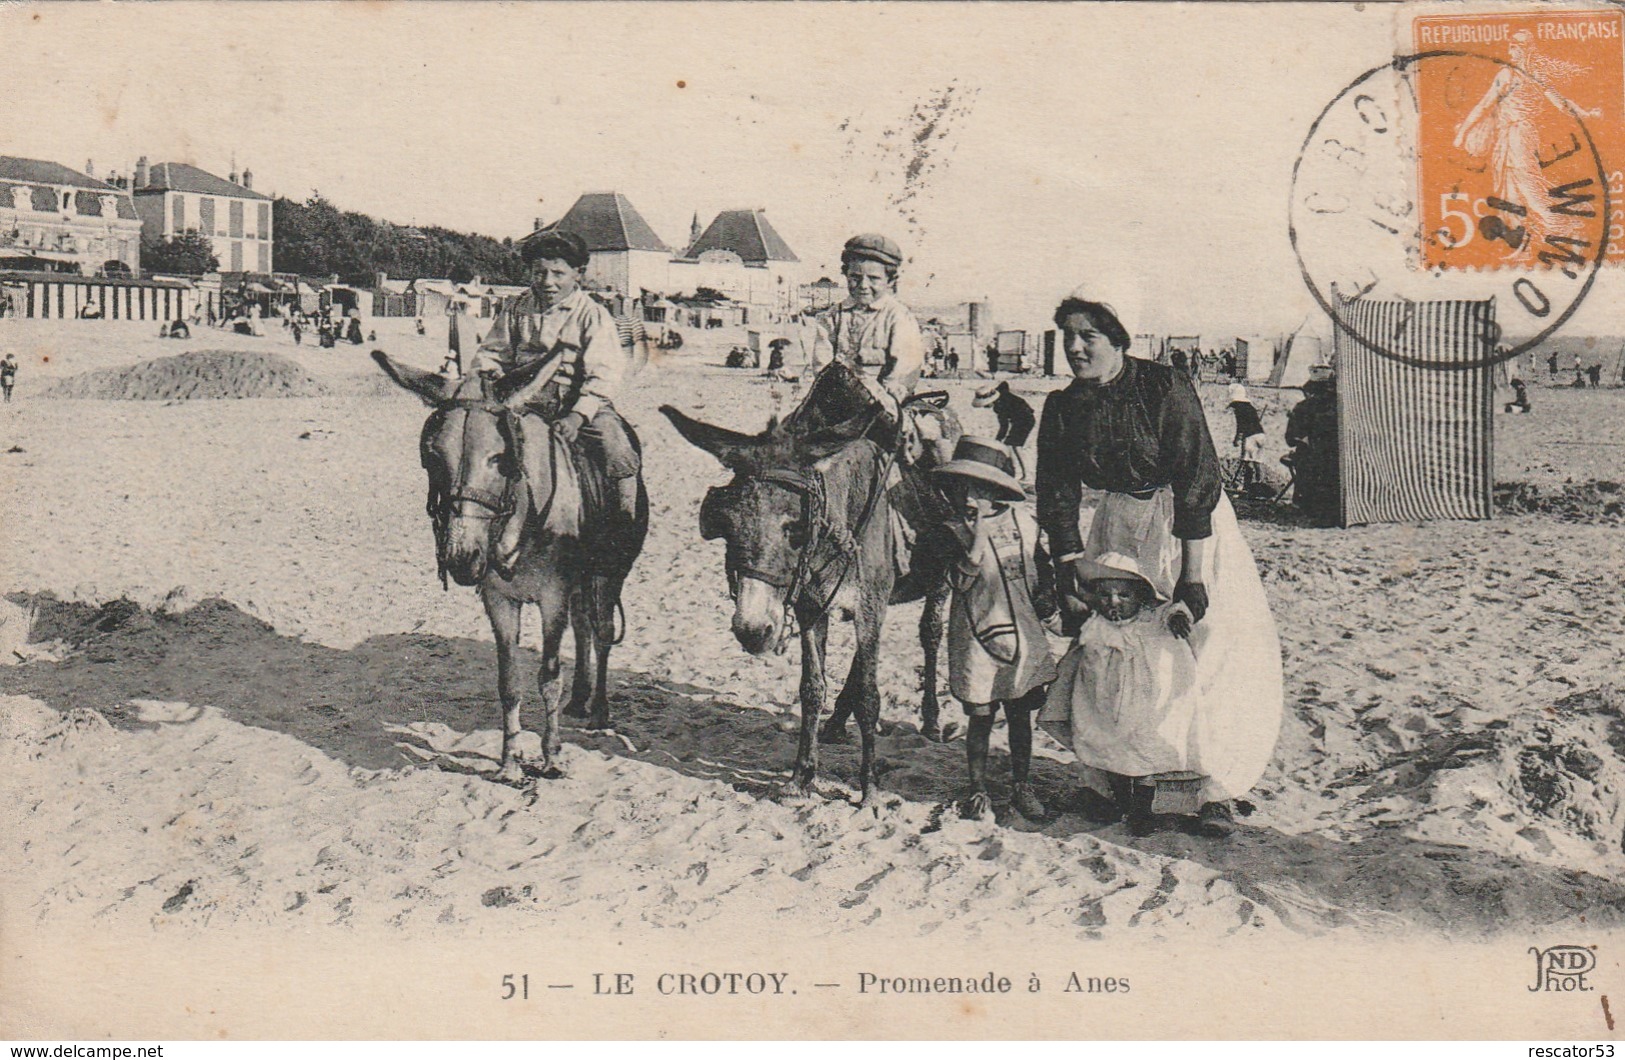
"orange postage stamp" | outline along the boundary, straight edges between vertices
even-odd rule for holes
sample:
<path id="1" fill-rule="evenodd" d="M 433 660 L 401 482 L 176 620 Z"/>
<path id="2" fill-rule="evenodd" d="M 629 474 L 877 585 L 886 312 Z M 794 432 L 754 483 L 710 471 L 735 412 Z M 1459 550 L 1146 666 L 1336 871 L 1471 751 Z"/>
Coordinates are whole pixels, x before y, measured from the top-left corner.
<path id="1" fill-rule="evenodd" d="M 1625 52 L 1622 48 L 1622 12 L 1616 9 L 1503 12 L 1418 17 L 1413 24 L 1415 48 L 1430 61 L 1415 65 L 1419 112 L 1418 172 L 1423 264 L 1429 269 L 1560 268 L 1572 277 L 1602 257 L 1604 263 L 1625 261 Z"/>

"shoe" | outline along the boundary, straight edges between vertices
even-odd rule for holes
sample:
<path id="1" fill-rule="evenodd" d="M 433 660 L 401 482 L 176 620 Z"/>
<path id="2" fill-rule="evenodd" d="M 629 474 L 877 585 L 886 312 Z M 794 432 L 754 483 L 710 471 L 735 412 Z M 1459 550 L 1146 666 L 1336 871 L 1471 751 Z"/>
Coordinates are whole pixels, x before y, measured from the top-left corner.
<path id="1" fill-rule="evenodd" d="M 1046 815 L 1046 809 L 1040 800 L 1033 794 L 1029 784 L 1016 784 L 1013 788 L 1011 805 L 1021 816 L 1029 821 L 1035 821 L 1043 819 Z"/>
<path id="2" fill-rule="evenodd" d="M 1110 824 L 1123 820 L 1124 812 L 1117 802 L 1087 787 L 1080 787 L 1070 809 L 1093 823 Z"/>
<path id="3" fill-rule="evenodd" d="M 1204 805 L 1188 830 L 1193 834 L 1209 838 L 1226 838 L 1233 834 L 1237 827 L 1230 802 L 1211 802 Z"/>
<path id="4" fill-rule="evenodd" d="M 1151 809 L 1155 788 L 1134 784 L 1128 802 L 1128 806 L 1125 816 L 1130 834 L 1137 838 L 1143 838 L 1151 835 L 1160 830 L 1162 822 Z"/>
<path id="5" fill-rule="evenodd" d="M 979 821 L 992 820 L 994 816 L 991 800 L 987 793 L 978 791 L 973 793 L 962 801 L 959 806 L 959 814 L 962 819 Z"/>

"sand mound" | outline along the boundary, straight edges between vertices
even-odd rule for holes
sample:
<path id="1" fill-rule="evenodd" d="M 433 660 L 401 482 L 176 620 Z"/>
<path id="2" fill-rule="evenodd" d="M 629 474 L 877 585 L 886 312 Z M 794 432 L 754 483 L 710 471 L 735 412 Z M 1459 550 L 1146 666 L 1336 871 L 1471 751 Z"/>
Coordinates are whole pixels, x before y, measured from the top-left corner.
<path id="1" fill-rule="evenodd" d="M 245 351 L 205 350 L 147 361 L 123 369 L 105 369 L 82 373 L 61 381 L 45 392 L 45 397 L 69 399 L 136 400 L 174 400 L 322 396 L 327 390 L 293 360 L 279 355 Z"/>
<path id="2" fill-rule="evenodd" d="M 1495 503 L 1498 511 L 1513 515 L 1534 513 L 1549 514 L 1568 522 L 1617 524 L 1625 521 L 1625 487 L 1615 481 L 1594 480 L 1578 483 L 1567 483 L 1557 488 L 1544 490 L 1538 485 L 1527 482 L 1499 483 L 1495 488 Z"/>

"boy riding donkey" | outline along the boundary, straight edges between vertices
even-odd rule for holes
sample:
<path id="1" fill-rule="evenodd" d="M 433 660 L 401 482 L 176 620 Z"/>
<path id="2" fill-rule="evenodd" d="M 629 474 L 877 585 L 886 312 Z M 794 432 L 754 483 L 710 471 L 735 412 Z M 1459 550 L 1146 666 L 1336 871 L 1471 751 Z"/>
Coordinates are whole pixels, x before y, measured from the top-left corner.
<path id="1" fill-rule="evenodd" d="M 533 409 L 550 421 L 555 434 L 587 456 L 608 483 L 595 522 L 602 528 L 595 554 L 608 559 L 621 553 L 640 534 L 638 516 L 640 453 L 613 401 L 632 365 L 610 312 L 581 288 L 589 256 L 585 243 L 572 233 L 543 229 L 524 240 L 519 248 L 531 281 L 528 291 L 502 304 L 489 334 L 477 349 L 469 371 L 502 374 L 540 360 L 554 360 L 554 366 L 543 369 L 512 403 Z M 526 460 L 546 454 L 529 453 Z"/>
<path id="2" fill-rule="evenodd" d="M 880 234 L 862 234 L 847 240 L 842 253 L 842 266 L 850 297 L 814 316 L 813 360 L 820 364 L 820 381 L 829 381 L 821 370 L 837 362 L 850 367 L 862 385 L 863 393 L 840 393 L 815 381 L 802 404 L 785 419 L 787 428 L 804 429 L 851 414 L 855 406 L 873 409 L 876 418 L 868 436 L 894 455 L 899 473 L 889 493 L 903 524 L 903 556 L 912 553 L 914 533 L 942 522 L 942 502 L 922 473 L 949 460 L 961 428 L 946 406 L 946 394 L 915 395 L 925 358 L 925 343 L 915 317 L 895 294 L 903 255 L 896 242 Z"/>
<path id="3" fill-rule="evenodd" d="M 936 687 L 937 646 L 941 643 L 947 600 L 946 568 L 955 549 L 945 527 L 948 505 L 928 473 L 949 460 L 962 430 L 943 392 L 915 395 L 925 360 L 926 345 L 914 315 L 895 294 L 904 255 L 893 239 L 871 232 L 852 237 L 844 244 L 841 261 L 850 296 L 813 316 L 812 358 L 820 372 L 800 405 L 784 420 L 786 430 L 811 434 L 865 412 L 874 415 L 867 434 L 888 455 L 887 495 L 892 509 L 892 551 L 897 580 L 894 603 L 925 599 L 920 628 L 925 655 L 922 731 L 933 738 L 939 733 Z M 825 740 L 843 740 L 846 714 L 838 708 L 823 730 Z M 840 363 L 851 372 L 825 371 Z"/>

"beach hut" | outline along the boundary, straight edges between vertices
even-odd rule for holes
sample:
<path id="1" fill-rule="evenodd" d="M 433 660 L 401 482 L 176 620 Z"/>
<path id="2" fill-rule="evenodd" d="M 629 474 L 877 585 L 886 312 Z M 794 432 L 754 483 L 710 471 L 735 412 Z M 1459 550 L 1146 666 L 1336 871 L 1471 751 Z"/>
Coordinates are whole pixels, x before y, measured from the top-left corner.
<path id="1" fill-rule="evenodd" d="M 1234 346 L 1239 378 L 1248 383 L 1260 384 L 1268 382 L 1275 367 L 1275 342 L 1257 335 L 1236 337 Z"/>

